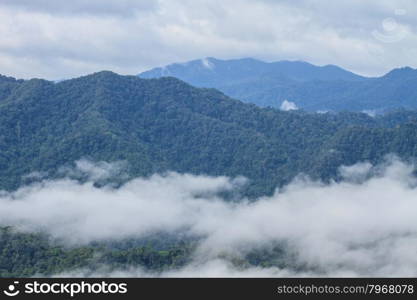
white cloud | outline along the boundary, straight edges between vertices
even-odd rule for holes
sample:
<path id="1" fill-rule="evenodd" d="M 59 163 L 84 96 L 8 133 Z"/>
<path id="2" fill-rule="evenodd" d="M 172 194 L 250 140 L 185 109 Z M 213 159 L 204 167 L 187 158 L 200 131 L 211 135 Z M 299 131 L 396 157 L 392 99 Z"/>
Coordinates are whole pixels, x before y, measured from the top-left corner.
<path id="1" fill-rule="evenodd" d="M 299 109 L 298 108 L 297 105 L 293 102 L 286 100 L 285 100 L 281 103 L 280 110 L 286 111 L 295 110 Z"/>
<path id="2" fill-rule="evenodd" d="M 75 168 L 71 168 L 65 167 L 59 169 L 60 173 L 68 176 L 74 178 L 79 178 L 87 176 L 89 180 L 94 182 L 102 180 L 111 179 L 117 177 L 123 179 L 127 179 L 125 172 L 126 166 L 126 161 L 121 161 L 109 163 L 105 162 L 100 162 L 94 163 L 86 159 L 82 159 L 75 162 Z"/>
<path id="3" fill-rule="evenodd" d="M 415 17 L 417 7 L 413 1 L 337 1 L 313 1 L 307 0 L 299 2 L 262 0 L 256 1 L 241 0 L 211 1 L 206 0 L 192 1 L 135 1 L 131 0 L 111 1 L 72 1 L 67 5 L 51 0 L 29 1 L 4 0 L 0 2 L 0 73 L 18 77 L 45 77 L 51 79 L 67 78 L 106 69 L 125 74 L 135 74 L 152 67 L 209 56 L 223 58 L 255 57 L 269 61 L 287 59 L 305 60 L 319 65 L 335 64 L 363 74 L 380 74 L 398 66 L 409 65 L 416 68 L 416 48 Z"/>
<path id="4" fill-rule="evenodd" d="M 121 239 L 129 237 L 144 237 L 156 232 L 181 233 L 201 238 L 193 262 L 175 273 L 163 273 L 164 276 L 191 276 L 202 275 L 225 276 L 267 274 L 313 276 L 417 276 L 417 262 L 417 221 L 415 214 L 417 207 L 417 181 L 412 175 L 413 167 L 392 158 L 388 163 L 373 167 L 367 163 L 342 168 L 341 172 L 345 178 L 343 182 L 326 184 L 299 178 L 270 197 L 264 197 L 252 202 L 242 199 L 237 202 L 228 202 L 219 197 L 219 192 L 237 190 L 245 181 L 239 178 L 235 180 L 224 177 L 213 177 L 184 175 L 173 173 L 132 180 L 118 189 L 109 186 L 95 187 L 92 182 L 80 183 L 66 179 L 46 181 L 22 188 L 12 193 L 3 192 L 0 196 L 0 219 L 2 225 L 13 225 L 25 231 L 45 230 L 53 236 L 73 242 L 86 242 L 94 240 Z M 237 269 L 219 258 L 225 256 L 238 257 L 256 249 L 268 249 L 274 245 L 284 245 L 294 264 L 304 266 L 305 270 L 298 274 L 290 265 L 285 269 L 272 268 L 264 269 L 257 268 Z"/>
<path id="5" fill-rule="evenodd" d="M 304 276 L 302 277 L 312 276 L 308 272 L 304 273 L 296 272 L 275 267 L 261 268 L 263 267 L 256 267 L 238 268 L 228 261 L 220 259 L 212 259 L 202 263 L 192 263 L 182 268 L 160 272 L 153 272 L 140 268 L 127 268 L 123 270 L 114 270 L 104 266 L 95 270 L 83 269 L 65 272 L 55 275 L 55 277 L 92 277 L 96 278 L 105 277 L 119 278 L 134 277 L 156 277 L 191 278 L 199 277 L 203 278 L 228 277 L 251 277 L 297 277 Z M 42 276 L 41 274 L 36 276 Z"/>
<path id="6" fill-rule="evenodd" d="M 123 17 L 132 16 L 137 12 L 153 10 L 157 9 L 158 1 L 138 0 L 87 0 L 89 1 L 81 0 L 73 0 L 70 2 L 62 2 L 47 0 L 38 0 L 35 2 L 31 0 L 2 0 L 1 5 L 17 8 L 28 11 L 45 12 L 43 13 L 70 15 L 74 14 L 87 15 L 104 15 L 106 16 L 119 15 Z"/>
<path id="7" fill-rule="evenodd" d="M 200 60 L 202 61 L 201 62 L 204 67 L 208 69 L 212 69 L 214 68 L 214 64 L 208 59 L 210 58 L 204 58 Z"/>
<path id="8" fill-rule="evenodd" d="M 340 166 L 339 171 L 344 180 L 358 182 L 363 182 L 370 174 L 372 169 L 372 165 L 368 162 L 362 162 L 354 165 L 348 166 Z"/>
<path id="9" fill-rule="evenodd" d="M 375 117 L 377 114 L 376 110 L 363 110 L 362 112 L 366 114 L 371 117 Z"/>

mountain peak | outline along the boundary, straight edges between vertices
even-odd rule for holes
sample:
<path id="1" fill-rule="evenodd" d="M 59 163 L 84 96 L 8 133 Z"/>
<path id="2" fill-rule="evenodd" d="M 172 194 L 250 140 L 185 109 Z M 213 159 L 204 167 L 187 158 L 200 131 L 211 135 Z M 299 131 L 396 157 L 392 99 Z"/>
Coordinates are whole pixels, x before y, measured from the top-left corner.
<path id="1" fill-rule="evenodd" d="M 114 72 L 112 71 L 105 70 L 97 72 L 73 79 L 60 82 L 61 83 L 67 83 L 69 82 L 82 80 L 86 79 L 92 82 L 103 83 L 111 83 L 119 80 L 123 77 L 130 77 L 127 75 L 121 75 Z M 138 78 L 135 76 L 129 76 L 131 77 Z"/>
<path id="2" fill-rule="evenodd" d="M 262 106 L 279 107 L 284 100 L 293 102 L 302 109 L 311 111 L 324 110 L 352 110 L 356 111 L 371 110 L 382 111 L 400 107 L 411 108 L 416 107 L 415 100 L 417 95 L 412 87 L 417 80 L 417 70 L 407 67 L 395 69 L 381 77 L 374 78 L 357 75 L 338 66 L 330 64 L 319 66 L 300 60 L 293 61 L 287 60 L 272 62 L 266 62 L 252 58 L 246 58 L 223 60 L 209 57 L 184 63 L 169 65 L 163 68 L 154 69 L 140 74 L 140 78 L 157 78 L 167 76 L 175 77 L 197 87 L 215 88 L 227 95 L 245 102 L 249 102 Z"/>
<path id="3" fill-rule="evenodd" d="M 97 77 L 107 77 L 120 76 L 120 75 L 112 71 L 107 70 L 104 70 L 100 71 L 93 73 L 89 75 L 86 76 Z"/>
<path id="4" fill-rule="evenodd" d="M 16 79 L 16 78 L 3 75 L 0 74 L 0 82 L 20 82 L 24 81 L 20 79 L 21 80 Z"/>
<path id="5" fill-rule="evenodd" d="M 183 63 L 177 63 L 154 69 L 138 74 L 143 78 L 154 78 L 168 76 L 174 76 L 191 84 L 201 87 L 212 87 L 221 89 L 222 86 L 237 82 L 246 82 L 255 78 L 271 78 L 275 80 L 286 77 L 290 80 L 299 81 L 324 80 L 328 81 L 339 80 L 359 80 L 364 78 L 338 67 L 332 66 L 319 67 L 304 61 L 292 61 L 286 60 L 269 63 L 249 57 L 236 59 L 222 60 L 211 57 L 204 58 Z"/>
<path id="6" fill-rule="evenodd" d="M 403 77 L 412 75 L 413 76 L 417 76 L 417 70 L 407 66 L 405 67 L 396 68 L 392 70 L 382 77 L 394 78 Z"/>

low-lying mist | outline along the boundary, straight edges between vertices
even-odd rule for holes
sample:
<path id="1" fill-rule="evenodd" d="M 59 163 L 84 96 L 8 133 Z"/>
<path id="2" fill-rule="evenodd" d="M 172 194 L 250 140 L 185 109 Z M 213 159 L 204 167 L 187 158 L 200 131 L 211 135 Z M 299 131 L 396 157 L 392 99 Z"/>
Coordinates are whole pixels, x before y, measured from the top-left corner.
<path id="1" fill-rule="evenodd" d="M 247 181 L 242 178 L 212 177 L 173 173 L 133 179 L 117 188 L 111 185 L 97 186 L 94 181 L 111 176 L 112 168 L 110 164 L 79 161 L 75 171 L 84 173 L 91 179 L 84 182 L 70 179 L 43 180 L 21 188 L 14 192 L 0 192 L 0 225 L 11 225 L 22 231 L 36 232 L 43 231 L 70 244 L 81 244 L 97 241 L 117 240 L 146 237 L 156 233 L 177 233 L 198 238 L 198 245 L 191 263 L 180 269 L 154 274 L 140 269 L 106 270 L 105 266 L 99 271 L 78 270 L 65 275 L 118 276 L 173 276 L 177 277 L 246 276 L 417 276 L 417 180 L 412 174 L 414 167 L 394 158 L 389 158 L 384 164 L 376 166 L 366 163 L 340 167 L 340 173 L 345 180 L 328 184 L 313 181 L 300 176 L 287 186 L 276 190 L 273 196 L 250 201 L 244 198 L 237 201 L 228 201 L 222 198 L 222 193 L 239 190 Z M 277 245 L 284 245 L 288 261 L 285 267 L 257 267 L 238 268 L 229 262 L 228 257 L 243 257 L 252 251 L 271 249 Z M 113 167 L 120 173 L 120 163 Z"/>

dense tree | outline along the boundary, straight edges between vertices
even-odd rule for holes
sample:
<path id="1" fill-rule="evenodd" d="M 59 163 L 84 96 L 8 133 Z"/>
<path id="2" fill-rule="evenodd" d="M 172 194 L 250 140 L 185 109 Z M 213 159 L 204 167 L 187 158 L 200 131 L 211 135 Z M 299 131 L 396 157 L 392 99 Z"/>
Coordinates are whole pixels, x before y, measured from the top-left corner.
<path id="1" fill-rule="evenodd" d="M 50 275 L 73 271 L 88 270 L 92 272 L 97 268 L 105 266 L 110 270 L 122 270 L 132 267 L 139 267 L 151 272 L 157 272 L 171 268 L 176 268 L 184 265 L 189 259 L 194 246 L 192 242 L 175 241 L 161 244 L 157 236 L 151 240 L 145 240 L 146 245 L 138 245 L 134 243 L 127 247 L 124 242 L 113 243 L 91 244 L 83 246 L 69 246 L 53 240 L 49 237 L 40 233 L 20 233 L 9 227 L 0 227 L 0 277 L 25 277 L 39 275 Z"/>
<path id="2" fill-rule="evenodd" d="M 26 81 L 0 76 L 0 188 L 13 190 L 26 182 L 25 175 L 35 171 L 45 172 L 50 178 L 60 176 L 59 168 L 68 165 L 81 158 L 89 158 L 95 161 L 127 161 L 129 176 L 141 176 L 169 170 L 198 174 L 237 176 L 242 175 L 252 180 L 245 193 L 254 196 L 271 193 L 275 187 L 286 183 L 301 172 L 321 180 L 338 179 L 338 167 L 343 164 L 351 164 L 365 160 L 378 164 L 389 153 L 397 154 L 404 159 L 413 160 L 417 155 L 417 112 L 399 111 L 373 118 L 363 113 L 346 112 L 335 114 L 330 113 L 284 112 L 271 108 L 262 108 L 231 99 L 216 90 L 195 88 L 175 78 L 141 79 L 135 76 L 122 76 L 109 72 L 102 72 L 57 83 L 37 79 Z M 182 266 L 190 259 L 194 241 L 181 241 L 155 237 L 156 241 L 139 242 L 130 240 L 114 243 L 94 243 L 80 247 L 65 246 L 42 234 L 19 233 L 10 228 L 1 228 L 0 233 L 0 276 L 30 276 L 38 274 L 48 275 L 86 267 L 91 269 L 100 264 L 116 269 L 132 266 L 139 266 L 155 271 Z M 284 266 L 289 260 L 279 246 L 270 252 L 256 251 L 243 258 L 232 258 L 233 263 L 240 265 L 252 264 Z"/>
<path id="3" fill-rule="evenodd" d="M 37 79 L 22 81 L 1 77 L 0 86 L 7 85 L 9 89 L 0 92 L 4 96 L 0 101 L 0 188 L 13 189 L 22 184 L 22 176 L 35 171 L 48 172 L 49 176 L 58 176 L 58 169 L 81 158 L 110 161 L 127 160 L 130 176 L 141 176 L 169 170 L 199 174 L 236 176 L 243 175 L 252 180 L 246 193 L 253 195 L 271 193 L 275 187 L 286 183 L 301 171 L 315 178 L 328 179 L 337 175 L 337 168 L 342 164 L 350 164 L 363 160 L 378 162 L 388 153 L 396 153 L 405 159 L 414 157 L 417 142 L 415 121 L 417 113 L 402 111 L 374 118 L 361 113 L 318 114 L 302 112 L 284 112 L 270 108 L 261 108 L 232 99 L 213 89 L 198 89 L 174 78 L 165 78 L 148 80 L 130 76 L 122 76 L 109 72 L 102 72 L 58 83 Z"/>

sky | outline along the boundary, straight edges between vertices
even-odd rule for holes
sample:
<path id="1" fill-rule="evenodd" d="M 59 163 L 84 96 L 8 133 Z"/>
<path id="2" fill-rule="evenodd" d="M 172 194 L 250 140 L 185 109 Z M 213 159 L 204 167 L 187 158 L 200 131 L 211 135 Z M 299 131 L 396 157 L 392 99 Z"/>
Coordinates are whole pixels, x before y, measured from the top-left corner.
<path id="1" fill-rule="evenodd" d="M 102 70 L 111 70 L 121 74 L 136 74 L 154 67 L 206 57 L 225 59 L 252 57 L 266 61 L 289 60 L 302 60 L 318 65 L 335 64 L 362 75 L 379 76 L 396 67 L 409 66 L 417 68 L 417 3 L 412 0 L 374 0 L 364 1 L 358 0 L 322 1 L 304 0 L 297 1 L 281 0 L 87 0 L 58 1 L 54 0 L 0 0 L 0 74 L 21 78 L 44 78 L 54 80 L 74 77 Z"/>
<path id="2" fill-rule="evenodd" d="M 80 276 L 173 276 L 189 277 L 198 276 L 264 276 L 378 276 L 415 277 L 417 273 L 417 217 L 417 179 L 412 174 L 416 166 L 407 164 L 392 156 L 378 166 L 363 162 L 348 166 L 341 166 L 339 170 L 343 180 L 326 184 L 303 177 L 298 177 L 288 185 L 279 189 L 271 196 L 262 197 L 253 201 L 244 198 L 228 201 L 221 197 L 223 191 L 237 192 L 248 183 L 244 178 L 213 177 L 174 173 L 156 174 L 147 178 L 133 178 L 119 188 L 115 188 L 110 185 L 99 186 L 94 184 L 97 180 L 119 176 L 123 164 L 96 163 L 85 160 L 77 161 L 75 168 L 66 172 L 83 172 L 89 179 L 83 184 L 68 177 L 52 180 L 45 179 L 11 192 L 1 191 L 0 196 L 0 226 L 11 226 L 25 232 L 46 232 L 58 240 L 78 245 L 93 241 L 120 240 L 127 238 L 145 238 L 158 233 L 195 237 L 198 242 L 190 262 L 182 268 L 175 270 L 164 270 L 164 274 L 149 274 L 140 269 L 122 270 L 98 270 L 99 274 L 86 270 L 76 270 Z M 257 250 L 269 251 L 278 245 L 287 264 L 282 267 L 259 267 L 237 268 L 230 263 L 235 258 L 240 258 Z"/>

